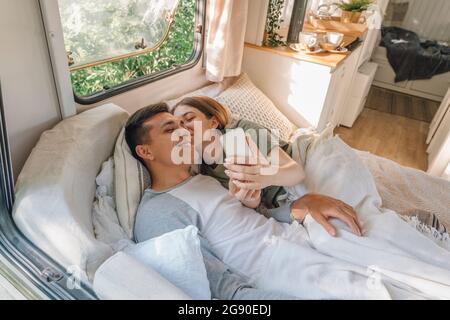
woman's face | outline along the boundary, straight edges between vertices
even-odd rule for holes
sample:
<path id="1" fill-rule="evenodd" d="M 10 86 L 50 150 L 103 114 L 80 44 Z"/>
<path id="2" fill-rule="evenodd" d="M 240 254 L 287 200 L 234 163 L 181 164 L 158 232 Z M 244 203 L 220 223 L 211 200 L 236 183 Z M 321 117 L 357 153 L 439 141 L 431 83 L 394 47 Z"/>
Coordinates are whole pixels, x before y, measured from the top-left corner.
<path id="1" fill-rule="evenodd" d="M 219 122 L 215 116 L 208 118 L 204 113 L 197 109 L 188 105 L 179 105 L 174 111 L 174 116 L 182 118 L 183 122 L 183 127 L 190 131 L 196 150 L 202 154 L 204 159 L 205 157 L 204 151 L 209 144 L 215 145 L 220 142 L 216 137 L 217 131 L 212 129 L 217 129 L 219 126 Z M 200 130 L 201 127 L 201 133 L 197 132 L 197 137 L 201 138 L 196 140 L 194 133 L 194 130 Z M 210 158 L 216 156 L 214 151 Z"/>
<path id="2" fill-rule="evenodd" d="M 202 135 L 208 130 L 211 129 L 217 129 L 219 124 L 216 118 L 212 117 L 208 120 L 207 116 L 197 109 L 188 105 L 180 105 L 174 110 L 174 115 L 183 119 L 184 127 L 190 131 L 192 136 L 194 133 L 194 122 L 201 122 Z"/>

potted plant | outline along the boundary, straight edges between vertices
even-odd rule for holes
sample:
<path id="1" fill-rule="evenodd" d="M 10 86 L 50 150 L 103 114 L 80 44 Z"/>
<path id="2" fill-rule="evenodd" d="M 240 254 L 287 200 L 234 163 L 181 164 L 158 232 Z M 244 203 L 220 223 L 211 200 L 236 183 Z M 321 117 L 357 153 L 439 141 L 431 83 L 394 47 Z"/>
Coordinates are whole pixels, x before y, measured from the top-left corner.
<path id="1" fill-rule="evenodd" d="M 335 4 L 342 10 L 341 22 L 346 23 L 358 23 L 361 17 L 361 13 L 369 8 L 369 7 L 373 2 L 373 0 L 351 0 L 343 1 L 343 0 Z"/>
<path id="2" fill-rule="evenodd" d="M 284 7 L 285 1 L 283 0 L 270 0 L 269 2 L 268 11 L 265 30 L 264 34 L 264 38 L 263 42 L 265 46 L 274 47 L 285 45 L 285 41 L 283 41 L 283 38 L 278 32 L 280 28 L 283 21 L 282 16 L 282 12 Z"/>

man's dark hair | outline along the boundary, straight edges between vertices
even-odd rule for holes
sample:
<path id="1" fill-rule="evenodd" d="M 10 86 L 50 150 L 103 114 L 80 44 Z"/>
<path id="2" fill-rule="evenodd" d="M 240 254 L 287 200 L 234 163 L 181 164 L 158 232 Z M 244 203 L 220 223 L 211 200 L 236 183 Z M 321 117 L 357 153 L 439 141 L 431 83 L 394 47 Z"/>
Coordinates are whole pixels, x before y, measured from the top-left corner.
<path id="1" fill-rule="evenodd" d="M 136 146 L 147 143 L 149 143 L 148 138 L 148 134 L 149 126 L 146 126 L 144 123 L 156 115 L 160 113 L 170 112 L 167 103 L 158 103 L 153 105 L 148 106 L 137 111 L 129 118 L 125 126 L 125 138 L 128 145 L 132 153 L 135 158 L 142 162 L 142 159 L 137 155 L 136 150 Z"/>

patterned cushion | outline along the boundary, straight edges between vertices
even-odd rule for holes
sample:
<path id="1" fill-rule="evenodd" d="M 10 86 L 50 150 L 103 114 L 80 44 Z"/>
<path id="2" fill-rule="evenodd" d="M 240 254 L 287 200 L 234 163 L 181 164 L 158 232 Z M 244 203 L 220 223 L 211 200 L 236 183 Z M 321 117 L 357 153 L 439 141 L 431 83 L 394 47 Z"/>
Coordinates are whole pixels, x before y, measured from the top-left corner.
<path id="1" fill-rule="evenodd" d="M 274 131 L 274 135 L 278 133 L 279 137 L 287 142 L 295 126 L 279 111 L 268 97 L 253 84 L 247 74 L 243 73 L 234 84 L 215 98 L 219 102 L 229 109 L 234 118 L 243 119 L 254 122 Z"/>

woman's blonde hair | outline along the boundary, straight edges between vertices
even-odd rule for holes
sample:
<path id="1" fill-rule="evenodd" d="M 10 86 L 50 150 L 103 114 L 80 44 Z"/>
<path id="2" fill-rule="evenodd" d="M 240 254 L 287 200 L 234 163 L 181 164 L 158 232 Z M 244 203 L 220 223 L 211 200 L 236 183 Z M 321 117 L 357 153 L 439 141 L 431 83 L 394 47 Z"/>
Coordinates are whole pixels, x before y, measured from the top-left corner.
<path id="1" fill-rule="evenodd" d="M 228 125 L 231 120 L 230 114 L 227 108 L 214 99 L 206 96 L 195 96 L 193 97 L 188 97 L 183 99 L 174 107 L 173 111 L 175 111 L 177 107 L 183 105 L 187 105 L 195 108 L 201 112 L 209 119 L 215 116 L 219 123 L 219 129 L 223 129 Z"/>

